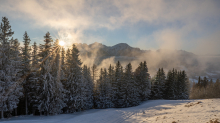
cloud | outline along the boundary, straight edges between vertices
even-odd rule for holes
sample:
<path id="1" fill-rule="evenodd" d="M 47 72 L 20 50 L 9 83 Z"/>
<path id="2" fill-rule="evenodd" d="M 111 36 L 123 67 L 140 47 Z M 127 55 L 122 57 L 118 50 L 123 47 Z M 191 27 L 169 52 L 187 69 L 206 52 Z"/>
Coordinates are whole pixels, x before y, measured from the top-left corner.
<path id="1" fill-rule="evenodd" d="M 205 0 L 197 1 L 193 0 L 189 2 L 190 1 L 175 1 L 153 0 L 155 1 L 147 0 L 127 0 L 121 1 L 115 0 L 111 1 L 109 0 L 103 1 L 81 0 L 64 0 L 66 1 L 52 0 L 10 0 L 4 1 L 1 5 L 1 11 L 6 13 L 11 16 L 24 19 L 31 19 L 36 25 L 41 26 L 50 26 L 56 28 L 66 28 L 70 29 L 77 28 L 87 29 L 104 27 L 111 29 L 119 27 L 127 23 L 136 23 L 140 21 L 145 21 L 149 23 L 153 23 L 162 25 L 173 22 L 180 21 L 184 23 L 193 21 L 197 21 L 208 17 L 212 17 L 218 15 L 218 6 L 214 2 Z"/>
<path id="2" fill-rule="evenodd" d="M 147 0 L 124 0 L 120 1 L 116 0 L 104 0 L 106 1 L 98 0 L 67 0 L 63 1 L 57 0 L 8 0 L 6 1 L 1 1 L 0 8 L 1 13 L 12 18 L 24 20 L 31 22 L 33 27 L 37 28 L 46 27 L 55 28 L 53 29 L 60 30 L 58 36 L 68 33 L 68 35 L 72 35 L 73 41 L 84 42 L 89 39 L 93 39 L 87 42 L 95 40 L 104 41 L 103 37 L 99 36 L 85 35 L 85 30 L 96 30 L 104 28 L 109 30 L 113 30 L 127 26 L 132 30 L 134 25 L 138 23 L 143 22 L 148 25 L 152 25 L 158 28 L 152 32 L 154 33 L 147 35 L 148 39 L 153 40 L 159 48 L 165 48 L 169 49 L 174 48 L 182 48 L 187 49 L 187 47 L 183 47 L 186 43 L 188 39 L 185 37 L 190 37 L 194 33 L 201 35 L 211 33 L 207 28 L 211 28 L 210 25 L 216 29 L 220 27 L 212 25 L 219 25 L 220 16 L 219 13 L 220 9 L 219 7 L 220 3 L 216 0 L 197 0 L 183 1 Z M 146 44 L 145 36 L 133 41 L 139 40 L 139 44 Z M 193 36 L 194 39 L 190 40 L 196 43 L 198 38 Z M 204 37 L 204 39 L 208 39 L 208 37 Z"/>
<path id="3" fill-rule="evenodd" d="M 219 31 L 215 31 L 217 32 L 211 34 L 207 36 L 196 39 L 197 44 L 196 44 L 197 46 L 193 51 L 198 54 L 212 55 L 216 55 L 216 53 L 220 53 L 220 29 Z"/>

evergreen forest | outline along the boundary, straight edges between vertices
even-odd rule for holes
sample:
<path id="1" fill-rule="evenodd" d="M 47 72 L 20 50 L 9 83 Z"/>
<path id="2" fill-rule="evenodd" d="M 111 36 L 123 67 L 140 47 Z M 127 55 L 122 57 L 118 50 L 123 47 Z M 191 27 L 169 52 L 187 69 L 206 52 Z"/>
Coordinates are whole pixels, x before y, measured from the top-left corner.
<path id="1" fill-rule="evenodd" d="M 59 45 L 59 39 L 53 40 L 49 32 L 44 35 L 44 44 L 38 44 L 35 42 L 31 42 L 31 38 L 28 36 L 28 32 L 24 32 L 23 39 L 23 45 L 20 45 L 20 41 L 12 36 L 14 33 L 7 17 L 2 17 L 2 20 L 0 28 L 0 108 L 1 118 L 20 115 L 26 115 L 30 114 L 39 115 L 49 115 L 78 112 L 95 108 L 122 108 L 136 106 L 142 102 L 151 99 L 188 99 L 190 90 L 189 80 L 185 71 L 180 71 L 175 69 L 169 70 L 166 74 L 163 68 L 159 68 L 155 76 L 151 76 L 148 71 L 148 67 L 146 61 L 140 62 L 137 68 L 132 68 L 132 64 L 130 63 L 125 66 L 121 65 L 120 60 L 115 64 L 110 64 L 104 68 L 100 68 L 95 64 L 92 66 L 83 65 L 83 61 L 79 60 L 79 51 L 74 43 L 70 48 L 65 48 Z M 192 88 L 205 88 L 207 84 L 205 80 L 201 80 L 198 84 L 194 84 Z M 210 82 L 208 84 L 210 87 L 214 87 L 214 83 Z"/>

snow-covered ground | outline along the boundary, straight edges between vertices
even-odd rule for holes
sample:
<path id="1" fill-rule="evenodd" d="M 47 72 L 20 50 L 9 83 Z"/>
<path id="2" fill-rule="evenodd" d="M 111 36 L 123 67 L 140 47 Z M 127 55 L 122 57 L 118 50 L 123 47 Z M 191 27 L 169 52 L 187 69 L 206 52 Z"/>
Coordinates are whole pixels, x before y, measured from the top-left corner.
<path id="1" fill-rule="evenodd" d="M 153 100 L 147 101 L 138 106 L 134 107 L 127 108 L 123 108 L 115 109 L 117 108 L 103 109 L 93 109 L 86 111 L 70 114 L 64 114 L 52 116 L 23 116 L 13 117 L 9 119 L 0 120 L 0 122 L 5 123 L 115 123 L 130 122 L 135 123 L 139 122 L 152 123 L 171 123 L 175 121 L 177 123 L 203 123 L 210 122 L 210 120 L 220 119 L 220 99 L 206 99 L 202 100 Z"/>

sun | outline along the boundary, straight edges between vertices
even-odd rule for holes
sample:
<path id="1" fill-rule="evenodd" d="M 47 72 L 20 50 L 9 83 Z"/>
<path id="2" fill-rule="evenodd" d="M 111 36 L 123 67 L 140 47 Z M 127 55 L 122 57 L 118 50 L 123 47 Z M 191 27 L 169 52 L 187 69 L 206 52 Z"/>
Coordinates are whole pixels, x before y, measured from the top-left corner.
<path id="1" fill-rule="evenodd" d="M 64 46 L 65 44 L 65 42 L 63 41 L 59 41 L 59 45 L 61 46 Z"/>

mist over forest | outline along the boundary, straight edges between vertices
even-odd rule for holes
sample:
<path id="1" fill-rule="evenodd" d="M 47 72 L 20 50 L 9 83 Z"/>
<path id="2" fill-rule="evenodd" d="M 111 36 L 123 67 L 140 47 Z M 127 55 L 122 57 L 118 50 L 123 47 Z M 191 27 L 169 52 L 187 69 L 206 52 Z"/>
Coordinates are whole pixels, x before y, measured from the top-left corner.
<path id="1" fill-rule="evenodd" d="M 99 68 L 106 68 L 110 64 L 114 65 L 119 60 L 123 66 L 127 65 L 130 61 L 134 68 L 137 68 L 139 63 L 142 61 L 146 61 L 147 63 L 150 75 L 153 77 L 158 69 L 163 67 L 166 73 L 171 69 L 175 68 L 179 70 L 185 70 L 188 76 L 192 82 L 197 82 L 199 76 L 204 77 L 215 80 L 220 77 L 220 55 L 197 55 L 193 53 L 182 50 L 161 49 L 155 50 L 141 50 L 140 48 L 132 47 L 125 43 L 120 43 L 113 46 L 107 46 L 103 44 L 95 42 L 91 44 L 79 43 L 75 43 L 80 52 L 80 58 L 85 65 L 91 66 L 94 64 L 98 65 Z"/>

